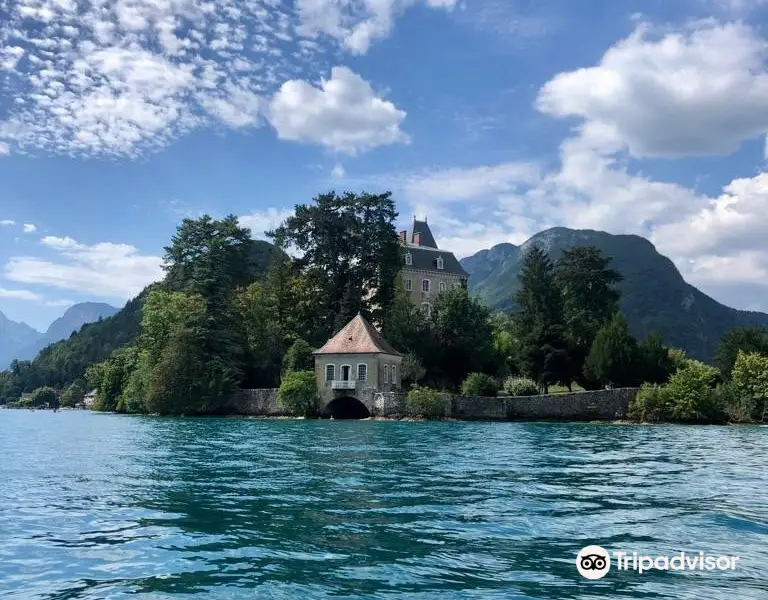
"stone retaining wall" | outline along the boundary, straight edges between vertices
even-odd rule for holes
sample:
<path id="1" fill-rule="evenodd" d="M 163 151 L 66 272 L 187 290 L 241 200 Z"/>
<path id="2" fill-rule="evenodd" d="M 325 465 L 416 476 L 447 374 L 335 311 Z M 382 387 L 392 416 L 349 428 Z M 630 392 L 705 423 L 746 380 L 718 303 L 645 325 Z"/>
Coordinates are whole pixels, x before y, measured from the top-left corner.
<path id="1" fill-rule="evenodd" d="M 444 394 L 445 417 L 463 420 L 548 420 L 571 421 L 614 420 L 626 418 L 627 409 L 637 393 L 637 387 L 522 397 L 478 397 Z M 237 391 L 232 398 L 232 410 L 235 414 L 270 417 L 287 416 L 277 402 L 277 389 L 250 389 Z M 361 398 L 374 416 L 399 418 L 407 416 L 404 394 L 391 392 L 372 394 L 372 398 Z"/>

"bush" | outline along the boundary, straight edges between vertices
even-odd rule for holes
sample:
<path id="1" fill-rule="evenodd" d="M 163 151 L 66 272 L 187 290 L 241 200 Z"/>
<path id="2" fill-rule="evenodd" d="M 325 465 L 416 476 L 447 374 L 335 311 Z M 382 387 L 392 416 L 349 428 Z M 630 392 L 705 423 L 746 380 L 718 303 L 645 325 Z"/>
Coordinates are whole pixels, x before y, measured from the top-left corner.
<path id="1" fill-rule="evenodd" d="M 479 373 L 475 372 L 468 375 L 461 386 L 461 393 L 466 396 L 474 396 L 495 397 L 498 393 L 498 384 L 494 378 L 484 373 Z"/>
<path id="2" fill-rule="evenodd" d="M 52 408 L 58 407 L 59 405 L 58 399 L 56 395 L 56 392 L 52 387 L 44 386 L 34 390 L 32 394 L 32 403 L 36 406 L 48 406 Z"/>
<path id="3" fill-rule="evenodd" d="M 717 369 L 696 360 L 688 360 L 680 369 L 671 376 L 666 387 L 672 402 L 671 418 L 680 421 L 717 421 L 723 418 L 722 412 L 717 405 L 717 396 L 713 392 L 720 373 Z"/>
<path id="4" fill-rule="evenodd" d="M 744 394 L 740 389 L 731 382 L 727 382 L 718 386 L 714 392 L 718 403 L 721 406 L 725 416 L 729 422 L 740 423 L 747 423 L 761 418 L 762 411 L 758 409 L 758 403 L 754 398 Z"/>
<path id="5" fill-rule="evenodd" d="M 291 414 L 295 416 L 311 416 L 317 411 L 317 394 L 315 374 L 313 371 L 290 371 L 285 374 L 281 383 L 278 393 L 278 403 Z"/>
<path id="6" fill-rule="evenodd" d="M 666 387 L 655 384 L 649 384 L 645 383 L 641 388 L 635 398 L 630 405 L 627 413 L 629 418 L 635 420 L 653 422 L 669 420 L 672 414 L 672 401 L 669 392 Z"/>
<path id="7" fill-rule="evenodd" d="M 538 387 L 534 381 L 530 379 L 519 377 L 508 377 L 504 383 L 504 390 L 509 394 L 513 396 L 531 396 L 538 395 L 539 393 Z"/>
<path id="8" fill-rule="evenodd" d="M 439 418 L 445 416 L 445 402 L 438 391 L 425 387 L 414 385 L 407 395 L 406 400 L 406 407 L 409 415 L 416 417 L 435 418 Z"/>

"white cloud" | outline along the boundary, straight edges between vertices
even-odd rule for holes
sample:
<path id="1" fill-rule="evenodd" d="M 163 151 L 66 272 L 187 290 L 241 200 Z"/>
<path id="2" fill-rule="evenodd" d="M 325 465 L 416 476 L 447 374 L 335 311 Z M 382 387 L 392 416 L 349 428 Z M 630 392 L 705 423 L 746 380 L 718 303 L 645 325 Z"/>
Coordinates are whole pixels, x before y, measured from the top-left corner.
<path id="1" fill-rule="evenodd" d="M 745 24 L 697 24 L 689 30 L 656 35 L 648 25 L 640 25 L 634 33 L 608 50 L 596 66 L 559 74 L 540 89 L 537 105 L 542 112 L 559 117 L 573 116 L 603 128 L 635 157 L 720 154 L 733 152 L 742 141 L 763 136 L 768 130 L 768 43 Z"/>
<path id="2" fill-rule="evenodd" d="M 259 126 L 275 92 L 281 100 L 327 69 L 327 58 L 338 55 L 336 41 L 352 52 L 363 53 L 373 40 L 389 36 L 395 17 L 413 3 L 441 9 L 452 8 L 456 0 L 298 0 L 292 4 L 275 0 L 88 0 L 20 0 L 8 3 L 0 27 L 0 95 L 16 99 L 0 121 L 0 152 L 44 150 L 75 155 L 133 156 L 163 147 L 194 128 L 218 125 L 239 129 Z M 343 130 L 337 135 L 299 130 L 282 115 L 286 139 L 305 139 L 333 147 L 364 148 L 406 139 L 397 128 L 404 115 L 385 102 L 377 99 L 367 107 L 374 110 L 373 123 L 358 113 L 361 128 L 359 144 L 347 120 L 339 123 Z M 328 115 L 329 107 L 320 95 L 320 111 Z M 368 127 L 378 127 L 374 136 Z"/>
<path id="3" fill-rule="evenodd" d="M 346 175 L 346 171 L 341 163 L 336 163 L 331 171 L 331 179 L 343 179 Z"/>
<path id="4" fill-rule="evenodd" d="M 37 231 L 37 227 L 33 224 L 29 223 L 25 223 L 24 225 L 23 223 L 23 231 L 26 233 L 33 233 Z"/>
<path id="5" fill-rule="evenodd" d="M 75 304 L 74 300 L 66 299 L 57 299 L 55 300 L 51 300 L 45 301 L 45 305 L 53 307 L 69 307 Z"/>
<path id="6" fill-rule="evenodd" d="M 4 288 L 0 288 L 0 297 L 5 298 L 9 298 L 35 302 L 42 302 L 42 296 L 34 292 L 28 290 L 18 289 L 13 290 Z"/>
<path id="7" fill-rule="evenodd" d="M 301 23 L 300 32 L 307 35 L 325 34 L 338 41 L 348 50 L 356 54 L 365 54 L 374 40 L 388 37 L 391 32 L 395 18 L 411 5 L 422 4 L 430 8 L 450 10 L 457 4 L 457 0 L 296 0 Z"/>
<path id="8" fill-rule="evenodd" d="M 279 226 L 284 220 L 293 215 L 294 210 L 284 209 L 278 209 L 273 207 L 262 211 L 258 211 L 238 217 L 239 224 L 250 229 L 255 239 L 266 239 L 265 232 L 273 229 Z"/>
<path id="9" fill-rule="evenodd" d="M 2 156 L 10 154 L 10 147 L 7 143 L 0 141 L 0 156 Z"/>
<path id="10" fill-rule="evenodd" d="M 399 128 L 407 113 L 399 109 L 391 102 L 376 96 L 370 84 L 347 67 L 339 66 L 332 68 L 330 79 L 321 81 L 318 88 L 302 80 L 286 81 L 271 100 L 268 119 L 281 139 L 317 144 L 342 152 L 352 154 L 382 145 L 409 142 L 409 137 Z"/>
<path id="11" fill-rule="evenodd" d="M 0 220 L 0 226 L 11 226 L 15 225 L 16 222 L 14 220 L 4 219 L 5 220 Z"/>
<path id="12" fill-rule="evenodd" d="M 5 278 L 22 283 L 46 285 L 58 288 L 101 297 L 128 299 L 135 296 L 149 283 L 160 280 L 163 276 L 161 257 L 140 254 L 134 246 L 107 242 L 90 245 L 81 244 L 69 237 L 46 236 L 40 242 L 57 255 L 55 261 L 34 257 L 11 257 L 5 267 Z"/>

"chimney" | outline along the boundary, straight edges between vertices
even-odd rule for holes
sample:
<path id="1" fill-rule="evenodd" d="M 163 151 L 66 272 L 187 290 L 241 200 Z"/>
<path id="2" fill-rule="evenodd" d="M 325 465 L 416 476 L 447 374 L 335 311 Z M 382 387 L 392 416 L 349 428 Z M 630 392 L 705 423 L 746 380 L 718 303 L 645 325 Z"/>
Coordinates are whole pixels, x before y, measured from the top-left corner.
<path id="1" fill-rule="evenodd" d="M 404 230 L 399 232 L 399 235 L 401 242 L 406 243 L 407 241 L 407 231 Z"/>
<path id="2" fill-rule="evenodd" d="M 413 237 L 413 243 L 417 246 L 421 246 L 421 233 L 419 232 L 414 232 Z"/>

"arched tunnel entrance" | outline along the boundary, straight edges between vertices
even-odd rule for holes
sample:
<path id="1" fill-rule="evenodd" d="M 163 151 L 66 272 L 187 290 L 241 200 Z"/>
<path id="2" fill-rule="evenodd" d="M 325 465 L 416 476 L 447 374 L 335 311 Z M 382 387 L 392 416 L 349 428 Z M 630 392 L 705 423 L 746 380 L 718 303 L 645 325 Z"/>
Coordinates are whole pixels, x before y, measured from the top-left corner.
<path id="1" fill-rule="evenodd" d="M 345 396 L 334 399 L 326 406 L 326 411 L 329 416 L 335 419 L 364 419 L 370 417 L 371 415 L 367 407 L 360 401 L 353 397 Z"/>

